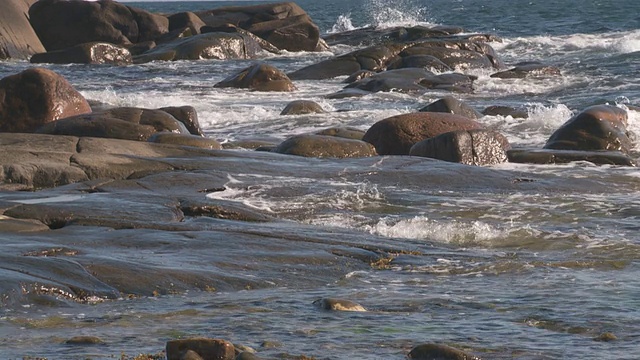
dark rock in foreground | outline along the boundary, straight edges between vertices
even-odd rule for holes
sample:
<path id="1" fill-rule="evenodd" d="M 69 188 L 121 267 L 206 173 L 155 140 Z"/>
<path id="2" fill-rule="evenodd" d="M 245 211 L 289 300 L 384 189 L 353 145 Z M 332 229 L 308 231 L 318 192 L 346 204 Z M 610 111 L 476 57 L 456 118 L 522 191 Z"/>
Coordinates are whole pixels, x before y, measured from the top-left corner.
<path id="1" fill-rule="evenodd" d="M 28 8 L 37 0 L 3 0 L 0 5 L 0 37 L 0 60 L 9 59 L 26 59 L 30 56 L 36 53 L 41 53 L 46 51 L 40 40 L 31 26 L 28 19 Z"/>
<path id="2" fill-rule="evenodd" d="M 86 43 L 62 50 L 52 51 L 44 53 L 34 54 L 29 61 L 32 63 L 45 63 L 68 64 L 74 63 L 85 64 L 103 64 L 124 65 L 132 63 L 132 56 L 128 49 L 123 47 L 107 43 L 95 42 L 90 43 Z"/>
<path id="3" fill-rule="evenodd" d="M 48 123 L 67 117 L 91 112 L 91 108 L 83 96 L 76 90 L 61 76 L 50 70 L 42 68 L 31 68 L 17 74 L 6 77 L 0 80 L 0 132 L 31 132 Z"/>

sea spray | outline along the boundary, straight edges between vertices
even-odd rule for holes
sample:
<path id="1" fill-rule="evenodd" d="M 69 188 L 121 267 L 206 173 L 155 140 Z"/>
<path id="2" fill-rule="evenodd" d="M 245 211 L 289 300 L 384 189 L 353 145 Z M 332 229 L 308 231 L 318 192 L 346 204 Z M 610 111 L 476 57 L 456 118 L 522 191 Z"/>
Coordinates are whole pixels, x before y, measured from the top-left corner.
<path id="1" fill-rule="evenodd" d="M 428 13 L 427 8 L 422 5 L 417 1 L 413 0 L 398 0 L 394 1 L 386 0 L 373 0 L 364 6 L 372 25 L 376 27 L 383 28 L 407 25 L 416 25 L 427 22 L 427 17 Z"/>

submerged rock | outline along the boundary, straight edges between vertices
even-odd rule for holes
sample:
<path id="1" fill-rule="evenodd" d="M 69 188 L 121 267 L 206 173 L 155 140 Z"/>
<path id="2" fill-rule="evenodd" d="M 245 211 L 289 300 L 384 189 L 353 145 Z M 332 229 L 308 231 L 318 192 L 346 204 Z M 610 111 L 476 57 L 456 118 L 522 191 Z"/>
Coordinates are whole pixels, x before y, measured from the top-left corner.
<path id="1" fill-rule="evenodd" d="M 334 298 L 323 298 L 317 300 L 313 302 L 313 304 L 324 310 L 339 311 L 365 312 L 367 311 L 363 306 L 355 302 L 349 300 Z"/>
<path id="2" fill-rule="evenodd" d="M 70 84 L 61 76 L 50 70 L 42 68 L 30 68 L 17 74 L 6 77 L 0 80 L 0 132 L 32 132 L 45 124 L 67 117 L 91 112 L 90 106 L 84 97 Z"/>
<path id="3" fill-rule="evenodd" d="M 217 360 L 235 360 L 235 350 L 233 344 L 227 341 L 219 339 L 201 338 L 190 338 L 192 339 L 172 340 L 167 342 L 166 347 L 166 354 L 167 360 L 182 360 L 185 353 L 190 350 L 196 353 L 204 359 Z"/>
<path id="4" fill-rule="evenodd" d="M 374 124 L 364 135 L 363 140 L 374 145 L 379 155 L 409 155 L 411 147 L 416 143 L 429 138 L 451 131 L 481 129 L 482 125 L 475 121 L 468 118 L 452 114 L 442 113 L 419 112 L 399 115 L 382 120 Z"/>
<path id="5" fill-rule="evenodd" d="M 246 68 L 235 74 L 215 84 L 214 87 L 221 88 L 233 87 L 236 88 L 246 88 L 258 91 L 275 91 L 290 92 L 296 90 L 296 88 L 286 74 L 282 72 L 273 66 L 263 63 L 259 63 Z"/>
<path id="6" fill-rule="evenodd" d="M 516 64 L 516 66 L 508 70 L 492 74 L 491 77 L 496 78 L 508 79 L 517 78 L 519 79 L 527 77 L 559 76 L 561 73 L 559 68 L 554 66 L 547 65 L 537 62 L 526 62 L 524 63 Z"/>
<path id="7" fill-rule="evenodd" d="M 484 109 L 482 112 L 483 115 L 494 116 L 510 116 L 514 118 L 523 118 L 525 119 L 529 117 L 529 115 L 526 109 L 521 109 L 505 106 L 494 105 L 496 106 L 490 106 Z"/>
<path id="8" fill-rule="evenodd" d="M 568 150 L 542 149 L 512 149 L 507 152 L 509 162 L 518 163 L 547 164 L 564 164 L 577 161 L 586 161 L 598 165 L 610 165 L 633 166 L 638 166 L 637 161 L 626 154 L 619 151 L 590 151 Z"/>
<path id="9" fill-rule="evenodd" d="M 444 345 L 436 344 L 422 344 L 413 348 L 408 355 L 408 358 L 414 360 L 479 360 L 478 357 L 455 348 Z"/>
<path id="10" fill-rule="evenodd" d="M 431 89 L 435 89 L 462 92 L 471 92 L 475 77 L 455 73 L 436 75 L 429 71 L 417 68 L 407 68 L 382 72 L 352 83 L 346 86 L 342 92 L 348 92 L 352 89 L 362 90 L 366 93 L 396 91 L 410 93 L 423 93 Z"/>
<path id="11" fill-rule="evenodd" d="M 551 135 L 544 147 L 546 149 L 569 150 L 582 150 L 586 151 L 601 150 L 607 150 L 620 151 L 624 153 L 629 153 L 633 145 L 626 128 L 627 124 L 627 112 L 617 107 L 609 105 L 596 105 L 585 109 L 571 118 Z"/>
<path id="12" fill-rule="evenodd" d="M 43 53 L 35 54 L 30 59 L 30 63 L 45 63 L 68 64 L 72 63 L 89 64 L 103 64 L 124 65 L 132 63 L 132 57 L 130 52 L 127 48 L 107 43 L 95 42 L 78 45 L 65 49 Z"/>

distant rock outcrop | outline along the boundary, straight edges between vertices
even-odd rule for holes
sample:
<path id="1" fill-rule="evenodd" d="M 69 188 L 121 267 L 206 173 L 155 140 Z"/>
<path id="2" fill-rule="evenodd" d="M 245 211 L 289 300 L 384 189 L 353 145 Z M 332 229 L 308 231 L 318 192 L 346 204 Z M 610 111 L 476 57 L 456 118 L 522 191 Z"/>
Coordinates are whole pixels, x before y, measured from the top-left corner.
<path id="1" fill-rule="evenodd" d="M 25 59 L 34 54 L 46 51 L 40 40 L 31 26 L 27 17 L 29 6 L 36 0 L 3 0 L 0 4 L 0 44 L 0 60 L 7 59 Z"/>

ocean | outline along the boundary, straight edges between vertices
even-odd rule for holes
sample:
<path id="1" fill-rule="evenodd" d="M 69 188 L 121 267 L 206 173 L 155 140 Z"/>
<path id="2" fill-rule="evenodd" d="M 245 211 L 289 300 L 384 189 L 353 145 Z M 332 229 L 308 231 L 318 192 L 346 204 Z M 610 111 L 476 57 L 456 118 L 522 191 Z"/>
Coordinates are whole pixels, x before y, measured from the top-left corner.
<path id="1" fill-rule="evenodd" d="M 299 280 L 280 283 L 273 265 L 260 272 L 260 261 L 246 265 L 226 258 L 218 264 L 181 250 L 163 250 L 165 255 L 189 264 L 190 270 L 247 274 L 262 287 L 207 292 L 193 289 L 170 294 L 87 304 L 0 306 L 0 359 L 113 359 L 123 354 L 158 353 L 168 340 L 193 336 L 222 338 L 256 348 L 263 358 L 294 358 L 300 354 L 317 359 L 404 359 L 411 347 L 426 342 L 448 344 L 487 359 L 636 359 L 640 348 L 640 172 L 636 167 L 597 166 L 584 161 L 558 165 L 503 164 L 487 167 L 470 179 L 464 167 L 397 165 L 385 157 L 370 166 L 349 159 L 342 162 L 297 161 L 295 169 L 281 175 L 256 173 L 251 165 L 229 177 L 225 190 L 207 195 L 213 199 L 243 204 L 280 220 L 262 230 L 279 239 L 304 235 L 318 242 L 352 244 L 351 249 L 393 248 L 391 262 L 365 270 L 346 269 L 337 279 L 319 270 L 312 276 L 303 268 L 326 261 L 312 243 L 294 253 L 301 258 Z M 527 119 L 487 115 L 479 122 L 506 135 L 513 147 L 542 147 L 551 133 L 577 112 L 593 104 L 640 105 L 640 2 L 633 0 L 394 0 L 302 0 L 297 2 L 326 34 L 371 26 L 423 25 L 459 25 L 471 33 L 492 33 L 503 39 L 490 44 L 507 64 L 536 60 L 559 67 L 563 76 L 532 79 L 497 79 L 487 70 L 470 70 L 477 78 L 474 93 L 454 95 L 479 110 L 494 104 L 525 108 L 529 115 Z M 242 140 L 281 141 L 291 136 L 339 125 L 365 130 L 383 118 L 413 111 L 450 93 L 438 90 L 419 95 L 394 92 L 378 93 L 355 99 L 328 99 L 323 96 L 342 89 L 344 78 L 296 81 L 297 91 L 290 93 L 267 93 L 213 88 L 214 84 L 255 60 L 156 62 L 130 66 L 44 65 L 66 77 L 86 98 L 118 106 L 154 108 L 176 105 L 194 105 L 206 135 L 222 142 Z M 166 2 L 126 2 L 130 5 L 166 14 L 264 2 L 240 1 L 172 1 Z M 289 72 L 356 48 L 340 45 L 329 52 L 270 55 L 261 60 Z M 321 297 L 338 297 L 358 302 L 370 311 L 360 313 L 322 312 L 311 304 Z M 280 112 L 290 100 L 316 100 L 328 113 L 306 116 L 280 116 Z M 63 340 L 79 334 L 100 336 L 107 343 L 89 348 L 67 346 Z M 538 184 L 524 190 L 500 183 L 496 174 L 506 174 Z M 32 66 L 24 61 L 0 62 L 0 78 Z M 629 110 L 629 129 L 640 135 L 640 113 Z M 287 259 L 272 259 L 247 245 L 248 255 L 275 263 Z M 227 225 L 247 232 L 258 225 Z M 66 229 L 60 236 L 83 237 Z M 638 141 L 631 156 L 640 159 Z M 163 234 L 163 244 L 178 241 Z M 105 251 L 104 256 L 118 259 L 119 254 Z"/>

